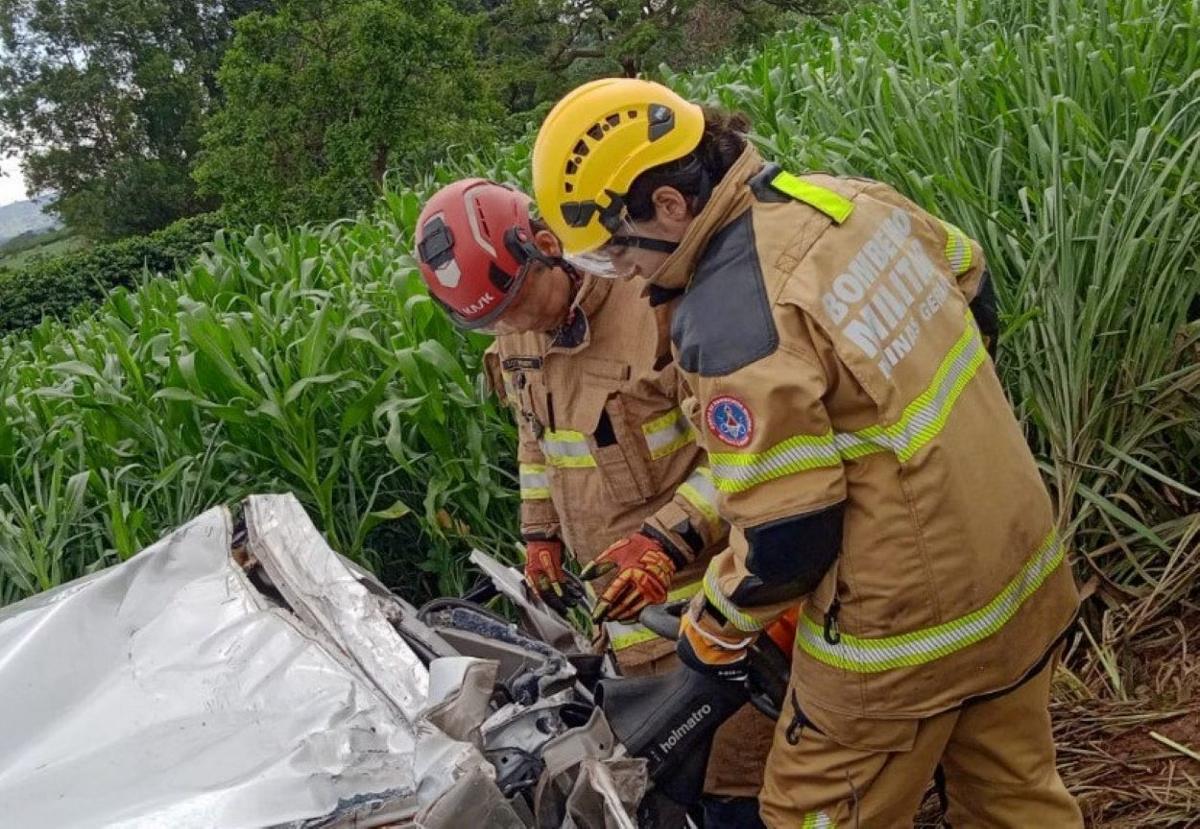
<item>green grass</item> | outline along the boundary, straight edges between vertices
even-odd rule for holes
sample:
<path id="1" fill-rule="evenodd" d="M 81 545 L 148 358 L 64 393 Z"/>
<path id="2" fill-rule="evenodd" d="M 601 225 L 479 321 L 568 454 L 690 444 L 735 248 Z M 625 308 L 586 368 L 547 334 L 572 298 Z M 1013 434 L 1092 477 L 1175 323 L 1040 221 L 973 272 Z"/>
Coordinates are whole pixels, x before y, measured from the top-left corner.
<path id="1" fill-rule="evenodd" d="M 6 268 L 16 270 L 34 261 L 46 259 L 82 250 L 88 246 L 87 240 L 82 237 L 74 235 L 67 229 L 59 229 L 31 236 L 23 235 L 11 240 L 0 246 L 0 269 Z"/>
<path id="2" fill-rule="evenodd" d="M 1173 612 L 1173 601 L 1196 590 L 1184 574 L 1200 575 L 1200 554 L 1194 537 L 1200 524 L 1200 324 L 1184 325 L 1200 290 L 1200 3 L 1141 0 L 992 0 L 925 2 L 883 3 L 850 16 L 835 30 L 816 25 L 778 38 L 745 61 L 687 77 L 666 73 L 669 83 L 699 100 L 747 112 L 756 123 L 756 141 L 765 153 L 798 169 L 820 169 L 887 180 L 932 211 L 951 219 L 984 244 L 1006 319 L 999 365 L 1060 507 L 1067 536 L 1083 558 L 1083 572 L 1119 598 L 1155 598 L 1156 615 Z"/>
<path id="3" fill-rule="evenodd" d="M 698 100 L 744 109 L 754 118 L 757 144 L 795 170 L 824 169 L 884 179 L 984 242 L 1006 317 L 999 366 L 1060 507 L 1083 574 L 1101 588 L 1099 651 L 1196 599 L 1200 514 L 1200 325 L 1185 318 L 1200 281 L 1200 0 L 930 0 L 894 1 L 861 7 L 838 22 L 782 33 L 753 54 L 705 73 L 661 76 Z M 115 291 L 94 315 L 44 324 L 0 343 L 0 602 L 11 601 L 122 558 L 205 507 L 255 490 L 295 490 L 339 549 L 370 563 L 413 596 L 457 589 L 465 581 L 464 554 L 473 543 L 512 550 L 515 520 L 511 425 L 479 391 L 479 358 L 485 339 L 460 335 L 421 291 L 408 250 L 421 196 L 436 184 L 467 173 L 526 183 L 530 142 L 461 156 L 418 183 L 394 182 L 373 213 L 324 227 L 220 237 L 186 275 Z"/>

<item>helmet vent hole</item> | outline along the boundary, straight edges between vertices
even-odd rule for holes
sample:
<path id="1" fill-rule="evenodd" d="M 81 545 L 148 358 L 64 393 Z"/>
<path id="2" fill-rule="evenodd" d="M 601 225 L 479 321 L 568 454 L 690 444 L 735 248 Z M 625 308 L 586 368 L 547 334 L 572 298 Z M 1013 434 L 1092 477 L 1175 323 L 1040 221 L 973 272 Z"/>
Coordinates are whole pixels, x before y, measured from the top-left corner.
<path id="1" fill-rule="evenodd" d="M 608 126 L 611 127 L 615 127 L 619 125 L 621 118 L 619 113 L 616 113 L 609 116 L 605 119 Z"/>
<path id="2" fill-rule="evenodd" d="M 587 132 L 588 135 L 595 140 L 601 140 L 603 136 L 603 131 L 600 124 L 596 123 Z"/>
<path id="3" fill-rule="evenodd" d="M 587 144 L 584 141 L 580 140 L 573 149 L 574 154 L 581 157 L 587 155 L 589 151 Z"/>
<path id="4" fill-rule="evenodd" d="M 564 183 L 564 188 L 565 192 L 569 193 L 573 192 L 574 187 L 572 183 L 566 182 L 568 183 Z"/>
<path id="5" fill-rule="evenodd" d="M 631 110 L 627 112 L 627 117 L 632 120 L 636 118 L 638 114 L 636 110 Z"/>
<path id="6" fill-rule="evenodd" d="M 490 237 L 491 233 L 487 223 L 486 216 L 482 209 L 478 209 L 477 212 L 478 223 L 482 234 L 486 237 Z"/>
<path id="7" fill-rule="evenodd" d="M 574 175 L 577 170 L 577 163 L 574 159 L 566 163 L 565 170 L 566 175 Z"/>

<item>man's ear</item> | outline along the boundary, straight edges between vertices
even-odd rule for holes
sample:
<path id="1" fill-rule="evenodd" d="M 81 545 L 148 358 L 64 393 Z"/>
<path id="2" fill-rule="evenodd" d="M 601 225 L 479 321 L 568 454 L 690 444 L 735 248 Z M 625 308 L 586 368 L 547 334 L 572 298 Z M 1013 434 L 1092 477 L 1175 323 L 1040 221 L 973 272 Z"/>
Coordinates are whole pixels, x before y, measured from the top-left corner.
<path id="1" fill-rule="evenodd" d="M 554 233 L 547 229 L 536 231 L 533 238 L 534 244 L 541 253 L 546 256 L 556 258 L 562 256 L 562 250 L 560 241 Z"/>

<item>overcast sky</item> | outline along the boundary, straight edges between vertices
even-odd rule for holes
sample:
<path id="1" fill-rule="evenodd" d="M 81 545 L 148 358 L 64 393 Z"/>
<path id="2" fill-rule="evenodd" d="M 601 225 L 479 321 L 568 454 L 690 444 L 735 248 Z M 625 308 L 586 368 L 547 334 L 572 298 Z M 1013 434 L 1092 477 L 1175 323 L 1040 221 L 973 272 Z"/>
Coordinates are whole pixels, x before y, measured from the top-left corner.
<path id="1" fill-rule="evenodd" d="M 17 159 L 0 159 L 0 170 L 3 174 L 0 178 L 0 206 L 17 201 L 22 201 L 27 198 L 24 187 L 24 182 L 19 170 L 19 163 Z"/>

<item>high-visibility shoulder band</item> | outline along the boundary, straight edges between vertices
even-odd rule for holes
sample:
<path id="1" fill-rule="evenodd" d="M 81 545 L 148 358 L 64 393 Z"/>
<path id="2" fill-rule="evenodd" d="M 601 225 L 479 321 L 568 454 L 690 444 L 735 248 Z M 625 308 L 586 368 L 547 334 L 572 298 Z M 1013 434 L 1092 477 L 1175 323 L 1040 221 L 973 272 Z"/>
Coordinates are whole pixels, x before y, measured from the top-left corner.
<path id="1" fill-rule="evenodd" d="M 937 626 L 889 637 L 869 639 L 855 637 L 841 631 L 837 644 L 830 644 L 823 635 L 823 627 L 803 613 L 797 631 L 797 646 L 808 655 L 824 663 L 843 670 L 861 673 L 876 673 L 896 668 L 919 666 L 959 651 L 993 635 L 1004 627 L 1064 560 L 1063 545 L 1052 531 L 1042 542 L 1014 579 L 988 603 L 974 612 Z"/>
<path id="2" fill-rule="evenodd" d="M 520 495 L 522 500 L 544 500 L 550 498 L 549 481 L 547 474 L 547 467 L 543 465 L 525 464 L 519 464 Z"/>
<path id="3" fill-rule="evenodd" d="M 753 617 L 745 613 L 724 595 L 716 581 L 716 574 L 711 564 L 705 573 L 703 584 L 705 597 L 712 606 L 718 609 L 728 622 L 741 632 L 751 633 L 760 631 L 766 626 Z"/>
<path id="4" fill-rule="evenodd" d="M 717 490 L 714 484 L 711 470 L 706 467 L 697 467 L 688 478 L 676 491 L 711 523 L 716 524 L 720 522 L 720 518 L 717 507 Z"/>
<path id="5" fill-rule="evenodd" d="M 787 439 L 761 453 L 710 453 L 709 458 L 715 486 L 722 492 L 735 493 L 745 491 L 765 482 L 797 473 L 821 468 L 841 466 L 842 461 L 831 431 L 819 436 L 799 435 Z"/>
<path id="6" fill-rule="evenodd" d="M 586 436 L 579 432 L 568 430 L 549 430 L 544 433 L 540 442 L 543 454 L 549 465 L 562 468 L 596 468 L 596 462 L 590 451 Z"/>
<path id="7" fill-rule="evenodd" d="M 939 221 L 947 232 L 948 236 L 944 250 L 944 254 L 956 276 L 963 274 L 970 269 L 972 262 L 972 251 L 971 242 L 964 232 L 954 225 L 939 219 Z"/>
<path id="8" fill-rule="evenodd" d="M 628 623 L 609 621 L 604 623 L 613 650 L 618 651 L 659 638 L 657 635 L 638 622 Z M 694 581 L 669 592 L 667 600 L 671 602 L 689 599 L 701 590 L 701 585 L 700 581 Z"/>
<path id="9" fill-rule="evenodd" d="M 907 462 L 943 430 L 958 399 L 985 360 L 986 351 L 968 312 L 963 333 L 947 353 L 925 390 L 905 407 L 896 423 L 885 426 L 873 426 L 853 432 L 829 432 L 821 436 L 798 435 L 785 440 L 761 453 L 711 453 L 709 457 L 716 487 L 723 492 L 732 493 L 744 492 L 768 481 L 815 469 L 832 467 L 873 454 L 887 451 L 893 453 L 900 462 Z"/>
<path id="10" fill-rule="evenodd" d="M 642 430 L 645 436 L 651 459 L 656 460 L 669 455 L 690 444 L 694 443 L 696 439 L 695 433 L 682 411 L 677 408 L 661 416 L 642 425 Z"/>
<path id="11" fill-rule="evenodd" d="M 813 184 L 785 171 L 781 171 L 771 179 L 770 184 L 775 189 L 824 213 L 836 223 L 841 224 L 850 216 L 854 207 L 853 202 L 835 191 Z"/>
<path id="12" fill-rule="evenodd" d="M 800 825 L 800 829 L 836 829 L 836 823 L 823 811 L 805 813 Z"/>

